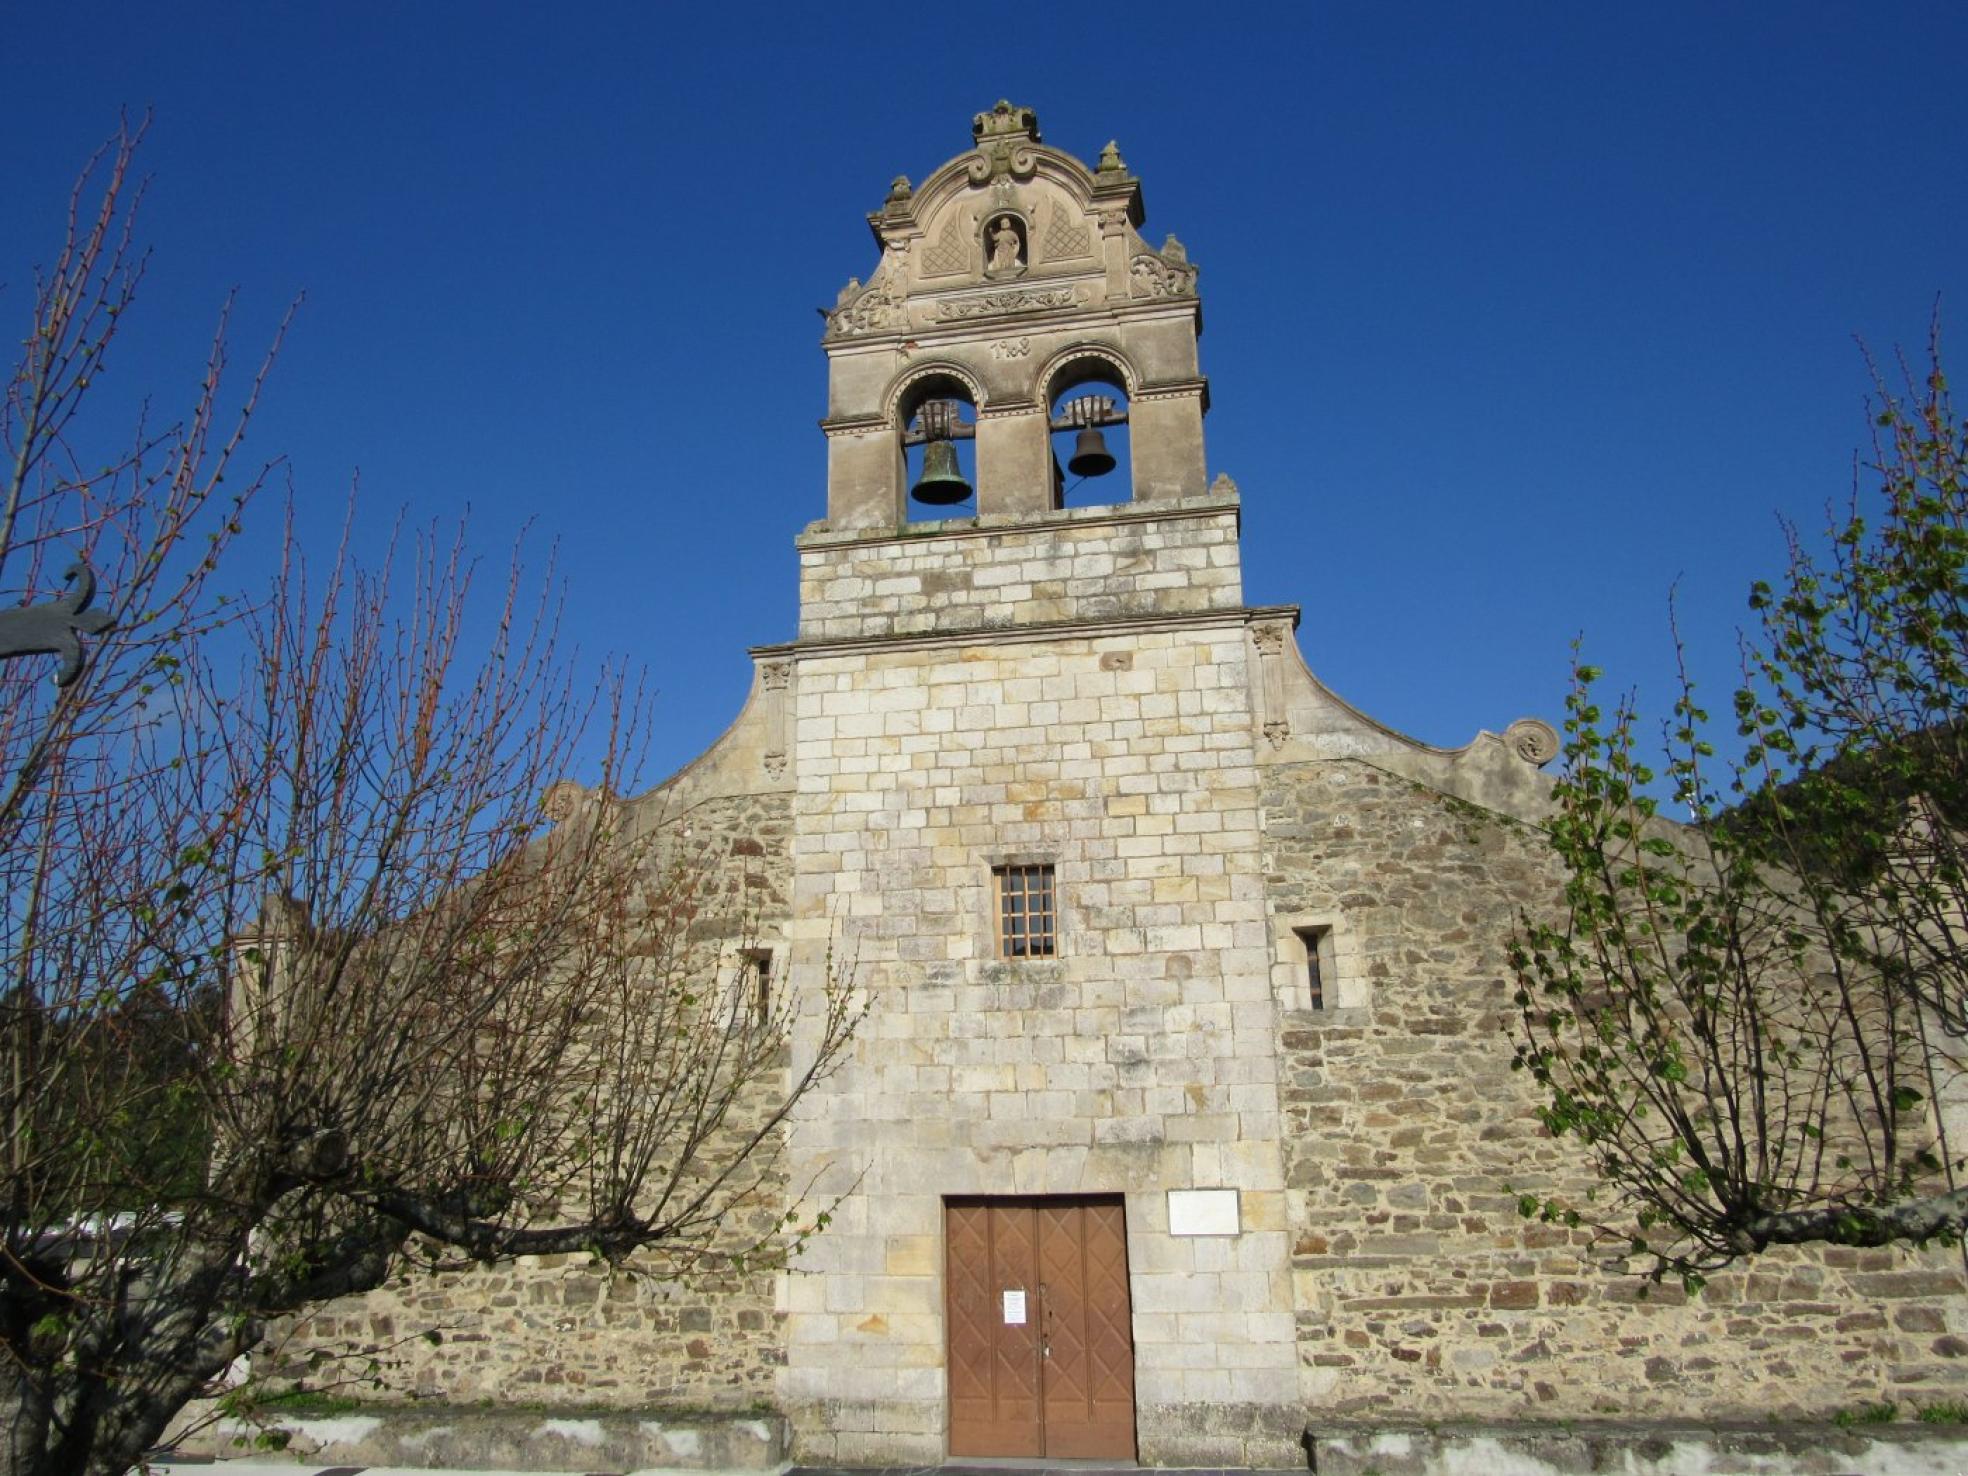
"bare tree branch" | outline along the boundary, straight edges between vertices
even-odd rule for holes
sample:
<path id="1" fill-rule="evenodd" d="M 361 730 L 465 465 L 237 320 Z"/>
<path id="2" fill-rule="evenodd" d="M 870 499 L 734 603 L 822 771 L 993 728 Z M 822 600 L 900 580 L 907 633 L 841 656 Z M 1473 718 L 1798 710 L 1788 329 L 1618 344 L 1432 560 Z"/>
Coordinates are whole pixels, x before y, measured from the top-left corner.
<path id="1" fill-rule="evenodd" d="M 278 568 L 247 598 L 220 587 L 220 570 L 270 469 L 234 472 L 267 369 L 229 399 L 222 321 L 195 404 L 164 430 L 141 424 L 127 453 L 104 460 L 87 434 L 86 394 L 143 271 L 129 228 L 138 130 L 123 131 L 79 186 L 62 252 L 41 278 L 23 363 L 0 415 L 9 479 L 0 497 L 0 583 L 31 598 L 78 552 L 100 569 L 114 619 L 68 687 L 22 660 L 0 665 L 0 1425 L 0 1476 L 123 1476 L 180 1407 L 259 1340 L 270 1319 L 371 1287 L 415 1264 L 443 1268 L 547 1250 L 642 1258 L 660 1274 L 782 1259 L 820 1219 L 791 1223 L 776 1159 L 790 1105 L 833 1065 L 857 1020 L 841 977 L 807 1003 L 818 1043 L 790 1067 L 787 1003 L 756 1015 L 733 949 L 692 927 L 715 894 L 715 857 L 671 854 L 663 827 L 629 802 L 648 703 L 631 673 L 578 671 L 559 648 L 557 596 L 536 590 L 518 557 L 489 589 L 460 531 L 399 537 L 374 568 L 355 556 L 352 517 L 333 556 L 310 566 L 289 520 Z M 591 779 L 551 815 L 542 798 L 575 772 Z"/>

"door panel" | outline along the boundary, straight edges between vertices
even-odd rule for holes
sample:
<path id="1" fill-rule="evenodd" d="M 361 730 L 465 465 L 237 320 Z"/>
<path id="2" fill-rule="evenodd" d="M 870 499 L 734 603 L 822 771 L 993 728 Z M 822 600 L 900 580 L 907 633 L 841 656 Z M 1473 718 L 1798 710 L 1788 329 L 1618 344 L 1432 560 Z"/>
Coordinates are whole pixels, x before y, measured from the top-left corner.
<path id="1" fill-rule="evenodd" d="M 1031 1454 L 1041 1454 L 1041 1358 L 1040 1329 L 1032 1307 L 1037 1279 L 1034 1225 L 1029 1209 L 993 1206 L 990 1211 L 991 1263 L 995 1276 L 990 1314 L 995 1333 L 996 1419 L 1006 1441 L 1020 1445 L 1019 1454 L 1028 1442 L 1034 1446 Z M 1004 1291 L 1024 1291 L 1026 1304 L 1023 1322 L 1009 1323 L 1004 1319 Z"/>
<path id="2" fill-rule="evenodd" d="M 1135 1454 L 1131 1332 L 1123 1206 L 1119 1200 L 1001 1199 L 950 1201 L 947 1206 L 950 1454 L 1132 1459 Z M 1005 1293 L 1023 1293 L 1025 1322 L 1006 1322 Z"/>
<path id="3" fill-rule="evenodd" d="M 950 1454 L 957 1455 L 1043 1456 L 1038 1327 L 1029 1310 L 1024 1325 L 1004 1325 L 1002 1292 L 1009 1288 L 1027 1291 L 1028 1303 L 1035 1299 L 1034 1228 L 1030 1209 L 983 1202 L 952 1203 L 947 1207 L 948 1373 L 950 1396 Z"/>
<path id="4" fill-rule="evenodd" d="M 1044 1388 L 1045 1454 L 1057 1458 L 1133 1458 L 1134 1449 L 1131 1330 L 1127 1286 L 1123 1209 L 1119 1203 L 1052 1202 L 1039 1205 L 1039 1256 L 1045 1341 Z"/>

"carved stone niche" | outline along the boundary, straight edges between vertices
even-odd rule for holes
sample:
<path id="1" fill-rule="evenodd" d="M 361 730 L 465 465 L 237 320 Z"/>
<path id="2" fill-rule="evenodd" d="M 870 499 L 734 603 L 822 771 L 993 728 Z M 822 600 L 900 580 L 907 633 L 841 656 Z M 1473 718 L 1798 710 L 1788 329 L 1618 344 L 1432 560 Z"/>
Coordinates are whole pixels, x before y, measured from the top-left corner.
<path id="1" fill-rule="evenodd" d="M 1030 260 L 1028 237 L 1024 220 L 1017 214 L 1007 211 L 992 215 L 986 220 L 984 232 L 984 276 L 991 280 L 1009 280 L 1024 275 Z"/>

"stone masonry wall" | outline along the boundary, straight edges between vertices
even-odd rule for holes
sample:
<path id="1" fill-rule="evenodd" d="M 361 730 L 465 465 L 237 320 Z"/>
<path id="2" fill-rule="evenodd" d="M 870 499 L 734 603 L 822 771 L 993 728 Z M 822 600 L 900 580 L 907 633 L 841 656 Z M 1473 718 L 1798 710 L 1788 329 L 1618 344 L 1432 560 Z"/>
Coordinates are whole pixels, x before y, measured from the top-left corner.
<path id="1" fill-rule="evenodd" d="M 783 1361 L 783 1328 L 770 1272 L 679 1281 L 609 1272 L 582 1257 L 550 1256 L 442 1276 L 410 1271 L 367 1296 L 339 1299 L 281 1329 L 269 1347 L 271 1367 L 320 1387 L 362 1370 L 365 1358 L 308 1372 L 309 1355 L 318 1352 L 377 1352 L 384 1388 L 353 1387 L 348 1392 L 372 1398 L 743 1410 L 772 1401 L 776 1370 Z M 672 842 L 715 873 L 702 890 L 699 932 L 716 941 L 770 937 L 783 925 L 790 893 L 790 796 L 778 793 L 711 800 L 664 820 Z M 776 1194 L 748 1215 L 752 1234 L 768 1232 L 782 1207 Z M 432 1329 L 441 1336 L 434 1346 L 421 1335 Z"/>
<path id="2" fill-rule="evenodd" d="M 1214 498 L 1177 502 L 1156 503 L 1153 518 L 1129 506 L 1067 509 L 994 530 L 989 519 L 961 526 L 942 523 L 912 525 L 906 534 L 869 539 L 865 534 L 822 532 L 801 537 L 801 640 L 986 629 L 1013 625 L 1237 608 L 1241 595 L 1235 502 Z"/>
<path id="3" fill-rule="evenodd" d="M 1821 1417 L 1868 1400 L 1932 1403 L 1968 1392 L 1968 1311 L 1960 1252 L 1832 1249 L 1764 1254 L 1689 1300 L 1674 1286 L 1639 1299 L 1640 1277 L 1609 1275 L 1592 1262 L 1583 1233 L 1521 1220 L 1503 1187 L 1586 1186 L 1575 1146 L 1551 1140 L 1533 1115 L 1534 1100 L 1501 1032 L 1515 1008 L 1504 949 L 1519 909 L 1549 910 L 1559 897 L 1556 867 L 1532 829 L 1423 789 L 1360 761 L 1273 765 L 1262 770 L 1266 863 L 1273 918 L 1334 917 L 1352 949 L 1343 962 L 1353 1007 L 1283 1016 L 1281 1094 L 1300 1350 L 1311 1379 L 1309 1417 L 1497 1418 L 1515 1416 Z"/>
<path id="4" fill-rule="evenodd" d="M 1132 633 L 946 643 L 804 656 L 797 676 L 796 968 L 811 971 L 829 946 L 845 948 L 872 1006 L 846 1065 L 805 1105 L 793 1134 L 795 1177 L 847 1196 L 801 1262 L 813 1274 L 788 1277 L 789 1362 L 782 1385 L 800 1460 L 857 1464 L 938 1463 L 944 1456 L 943 1196 L 1124 1193 L 1135 1343 L 1137 1426 L 1142 1460 L 1184 1465 L 1291 1464 L 1300 1418 L 1279 1160 L 1273 1011 L 1258 851 L 1256 776 L 1244 625 L 1235 618 Z M 1062 918 L 1057 959 L 996 959 L 991 866 L 1004 858 L 1055 863 Z M 1166 1190 L 1200 1186 L 1242 1189 L 1243 1234 L 1205 1241 L 1168 1235 Z"/>

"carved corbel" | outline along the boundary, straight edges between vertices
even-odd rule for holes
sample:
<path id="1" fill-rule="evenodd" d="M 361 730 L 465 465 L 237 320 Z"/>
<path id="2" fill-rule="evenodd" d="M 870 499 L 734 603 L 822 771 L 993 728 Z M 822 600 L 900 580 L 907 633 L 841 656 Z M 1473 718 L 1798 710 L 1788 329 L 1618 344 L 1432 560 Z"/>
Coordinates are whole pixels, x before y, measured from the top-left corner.
<path id="1" fill-rule="evenodd" d="M 1290 733 L 1284 694 L 1283 661 L 1286 627 L 1281 622 L 1267 622 L 1251 626 L 1252 639 L 1257 655 L 1258 673 L 1254 685 L 1261 730 L 1274 749 L 1282 748 Z"/>
<path id="2" fill-rule="evenodd" d="M 764 694 L 766 742 L 762 763 L 767 775 L 775 779 L 783 776 L 787 768 L 792 744 L 788 695 L 792 666 L 790 661 L 767 661 L 760 667 Z"/>
<path id="3" fill-rule="evenodd" d="M 1101 254 L 1106 276 L 1107 296 L 1109 300 L 1127 299 L 1130 292 L 1128 263 L 1132 242 L 1135 238 L 1130 226 L 1128 207 L 1124 201 L 1096 201 L 1095 215 L 1101 238 Z"/>

